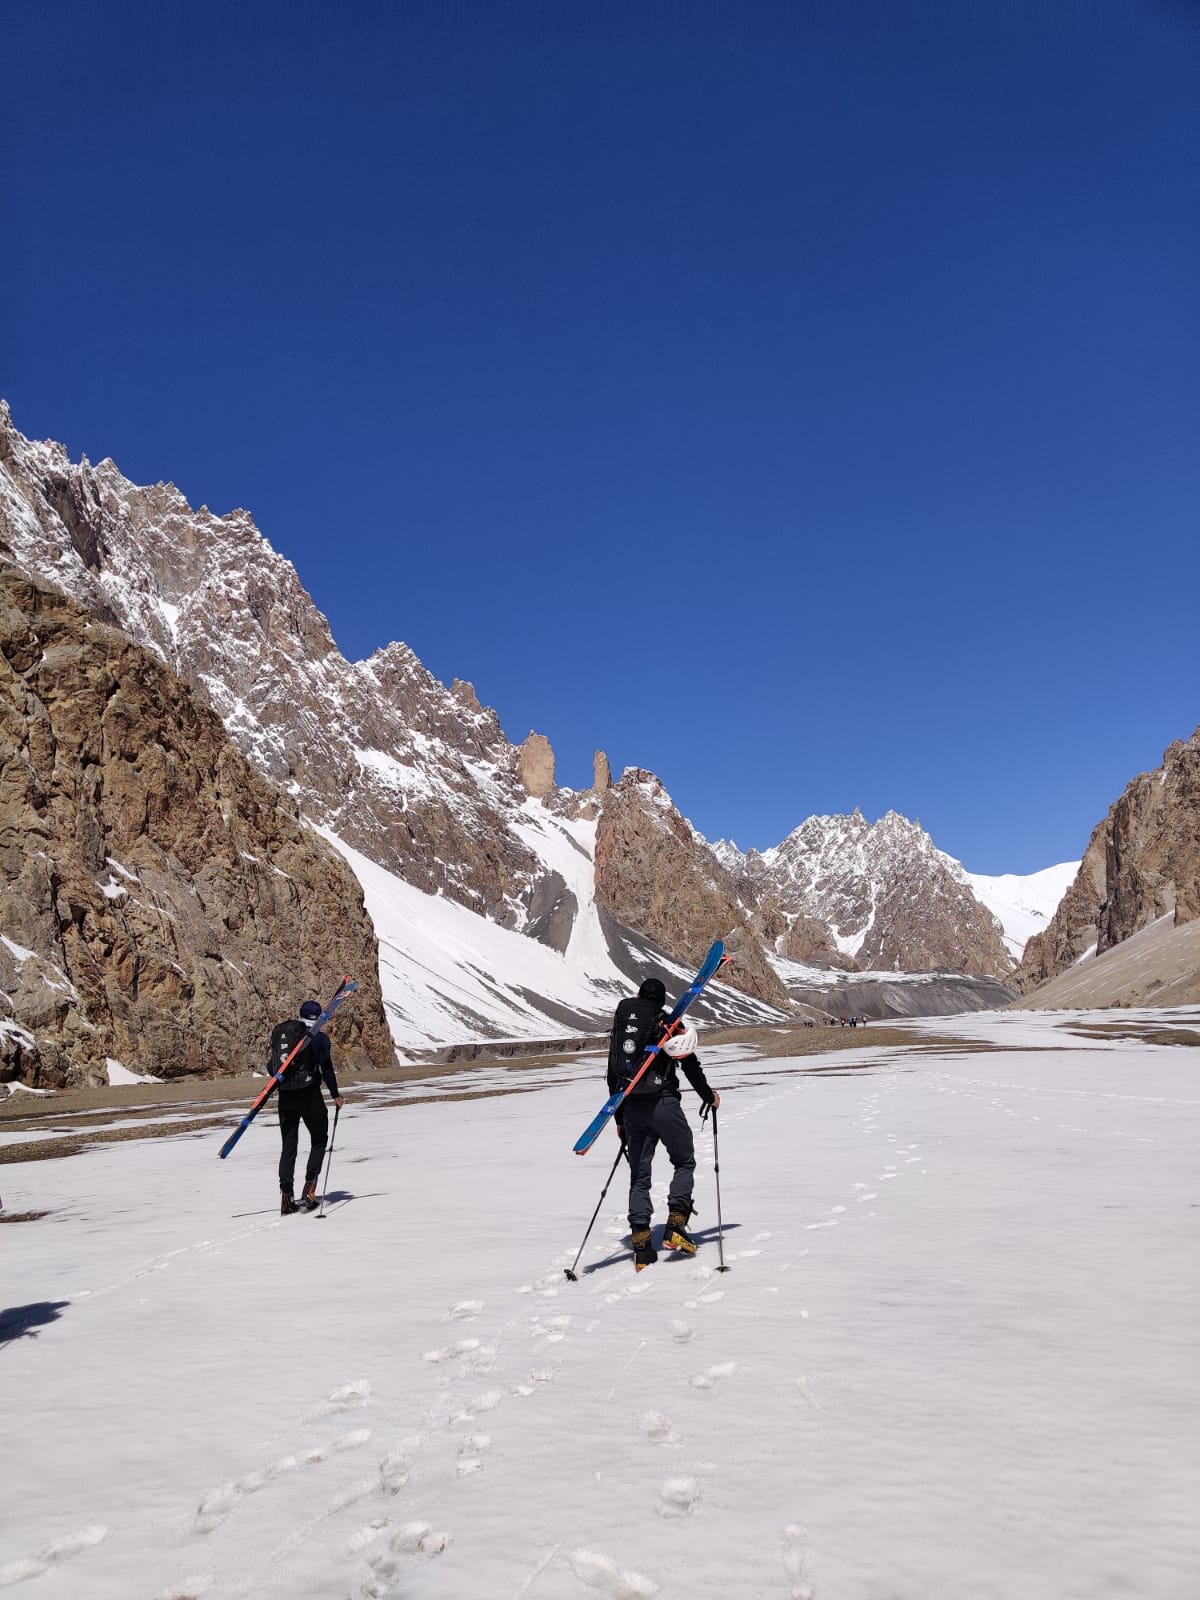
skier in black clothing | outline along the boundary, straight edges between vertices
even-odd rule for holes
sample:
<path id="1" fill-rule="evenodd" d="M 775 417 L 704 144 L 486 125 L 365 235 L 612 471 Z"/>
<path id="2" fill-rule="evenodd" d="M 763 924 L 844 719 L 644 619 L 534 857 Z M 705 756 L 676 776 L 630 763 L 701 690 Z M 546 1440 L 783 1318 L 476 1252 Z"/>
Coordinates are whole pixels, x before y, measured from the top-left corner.
<path id="1" fill-rule="evenodd" d="M 271 1044 L 272 1071 L 276 1071 L 306 1033 L 308 1041 L 299 1049 L 279 1086 L 278 1099 L 282 1147 L 279 1169 L 282 1214 L 289 1214 L 299 1209 L 293 1194 L 294 1173 L 301 1120 L 309 1131 L 311 1143 L 300 1205 L 309 1212 L 318 1206 L 316 1190 L 328 1138 L 328 1114 L 320 1086 L 323 1079 L 337 1108 L 345 1104 L 336 1080 L 328 1035 L 313 1026 L 323 1011 L 318 1001 L 308 999 L 299 1007 L 299 1019 L 282 1022 L 273 1030 Z"/>
<path id="2" fill-rule="evenodd" d="M 657 1260 L 657 1254 L 650 1241 L 652 1157 L 661 1141 L 674 1167 L 668 1194 L 668 1217 L 662 1240 L 663 1247 L 694 1255 L 698 1246 L 686 1228 L 692 1212 L 695 1159 L 693 1134 L 682 1108 L 677 1065 L 707 1106 L 718 1107 L 720 1095 L 709 1086 L 695 1052 L 696 1032 L 690 1023 L 668 1040 L 622 1105 L 617 1117 L 617 1131 L 626 1143 L 631 1172 L 629 1216 L 637 1272 Z M 667 1021 L 662 1008 L 666 997 L 664 983 L 654 978 L 643 981 L 636 998 L 618 1004 L 610 1040 L 608 1083 L 610 1095 L 625 1085 L 647 1048 L 661 1038 Z"/>

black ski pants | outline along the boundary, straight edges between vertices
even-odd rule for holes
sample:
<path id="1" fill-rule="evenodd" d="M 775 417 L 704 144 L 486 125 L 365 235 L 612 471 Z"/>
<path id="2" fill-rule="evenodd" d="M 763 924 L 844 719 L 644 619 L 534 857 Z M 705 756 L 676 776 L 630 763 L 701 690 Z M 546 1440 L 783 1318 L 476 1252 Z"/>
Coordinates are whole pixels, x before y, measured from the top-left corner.
<path id="1" fill-rule="evenodd" d="M 653 1158 L 659 1143 L 663 1144 L 674 1167 L 667 1198 L 669 1209 L 690 1212 L 694 1184 L 695 1156 L 693 1135 L 678 1096 L 669 1094 L 642 1096 L 627 1096 L 622 1107 L 622 1118 L 631 1170 L 629 1213 L 630 1227 L 649 1226 L 652 1212 L 651 1185 Z"/>
<path id="2" fill-rule="evenodd" d="M 278 1093 L 279 1119 L 282 1147 L 279 1169 L 280 1192 L 292 1194 L 301 1120 L 309 1132 L 311 1144 L 305 1175 L 306 1183 L 319 1178 L 328 1138 L 328 1114 L 320 1083 L 300 1091 L 282 1091 Z"/>

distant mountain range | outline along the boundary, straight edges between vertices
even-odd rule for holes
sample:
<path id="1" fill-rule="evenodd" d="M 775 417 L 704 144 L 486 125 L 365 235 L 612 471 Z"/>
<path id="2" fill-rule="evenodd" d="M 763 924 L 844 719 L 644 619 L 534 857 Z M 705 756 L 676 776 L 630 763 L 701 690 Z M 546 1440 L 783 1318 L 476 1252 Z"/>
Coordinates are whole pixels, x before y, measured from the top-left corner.
<path id="1" fill-rule="evenodd" d="M 631 767 L 615 783 L 599 751 L 592 789 L 574 792 L 555 785 L 553 751 L 537 733 L 515 746 L 468 683 L 440 684 L 402 643 L 348 663 L 292 566 L 261 537 L 248 513 L 193 510 L 173 485 L 135 486 L 110 462 L 72 462 L 62 445 L 25 439 L 0 403 L 0 542 L 11 614 L 34 638 L 53 613 L 103 700 L 119 699 L 128 678 L 162 678 L 142 706 L 141 761 L 125 762 L 117 785 L 106 746 L 58 737 L 56 720 L 74 715 L 51 651 L 36 661 L 6 653 L 15 711 L 1 727 L 0 838 L 22 892 L 6 898 L 0 928 L 0 1072 L 94 1078 L 108 1059 L 162 1076 L 180 1059 L 125 1023 L 119 963 L 105 975 L 103 950 L 150 939 L 148 928 L 128 926 L 133 899 L 108 859 L 174 874 L 175 931 L 159 955 L 184 973 L 172 1002 L 186 1032 L 189 1009 L 200 1041 L 185 1054 L 189 1070 L 235 1070 L 254 1060 L 259 1026 L 279 991 L 273 968 L 255 972 L 235 936 L 250 914 L 235 884 L 223 882 L 229 944 L 211 926 L 196 948 L 180 936 L 181 906 L 205 901 L 205 863 L 173 852 L 176 800 L 154 792 L 170 768 L 153 752 L 172 747 L 187 696 L 205 713 L 207 760 L 190 766 L 187 783 L 206 838 L 230 831 L 231 801 L 260 781 L 279 797 L 275 809 L 306 823 L 317 854 L 308 872 L 328 880 L 256 914 L 273 955 L 314 989 L 378 940 L 380 1024 L 365 1019 L 357 1037 L 365 1058 L 381 1062 L 383 1015 L 401 1052 L 484 1037 L 548 1037 L 603 1027 L 616 995 L 651 965 L 676 981 L 719 935 L 736 955 L 731 984 L 714 989 L 710 1013 L 734 1022 L 841 1010 L 851 981 L 861 1014 L 945 1008 L 947 996 L 896 975 L 957 973 L 954 1008 L 1002 1003 L 1027 937 L 1048 925 L 1077 862 L 1019 879 L 972 876 L 901 815 L 808 818 L 775 850 L 743 852 L 724 840 L 711 845 L 683 818 L 654 774 Z M 318 944 L 302 930 L 325 892 L 344 902 L 344 861 L 366 894 L 355 924 Z M 86 904 L 76 916 L 21 861 L 32 828 L 52 863 L 67 858 Z M 31 789 L 30 740 L 41 716 L 60 755 Z M 79 930 L 86 927 L 99 1004 L 78 988 Z M 237 839 L 236 858 L 274 861 L 268 830 Z M 74 799 L 55 819 L 45 783 L 70 787 Z M 245 1025 L 217 1024 L 217 991 Z M 240 765 L 217 752 L 214 727 L 236 748 Z M 226 963 L 225 990 L 211 982 L 211 963 Z M 116 629 L 140 654 L 114 646 Z"/>

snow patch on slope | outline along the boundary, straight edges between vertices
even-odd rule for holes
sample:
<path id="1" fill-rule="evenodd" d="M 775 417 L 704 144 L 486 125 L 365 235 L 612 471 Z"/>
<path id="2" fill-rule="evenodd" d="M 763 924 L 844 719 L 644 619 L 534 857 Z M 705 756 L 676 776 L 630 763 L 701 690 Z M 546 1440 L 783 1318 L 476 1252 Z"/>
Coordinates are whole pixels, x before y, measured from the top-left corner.
<path id="1" fill-rule="evenodd" d="M 1005 874 L 993 876 L 971 873 L 951 858 L 946 857 L 947 863 L 963 878 L 977 898 L 1001 923 L 1007 948 L 1019 960 L 1029 939 L 1045 929 L 1077 874 L 1081 863 L 1077 861 L 1058 864 L 1028 875 Z"/>

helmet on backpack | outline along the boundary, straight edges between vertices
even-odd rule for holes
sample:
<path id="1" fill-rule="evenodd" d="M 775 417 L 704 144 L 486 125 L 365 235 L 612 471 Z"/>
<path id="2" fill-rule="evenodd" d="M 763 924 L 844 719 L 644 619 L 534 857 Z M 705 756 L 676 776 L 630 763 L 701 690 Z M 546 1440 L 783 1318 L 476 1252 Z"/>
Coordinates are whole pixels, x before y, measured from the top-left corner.
<path id="1" fill-rule="evenodd" d="M 310 1022 L 314 1021 L 322 1015 L 322 1009 L 320 1003 L 312 999 L 308 999 L 301 1003 L 298 1013 L 300 1019 Z"/>
<path id="2" fill-rule="evenodd" d="M 683 1026 L 682 1030 L 672 1035 L 665 1043 L 663 1047 L 667 1054 L 676 1059 L 680 1059 L 694 1053 L 698 1042 L 696 1030 L 692 1023 L 688 1022 Z"/>

